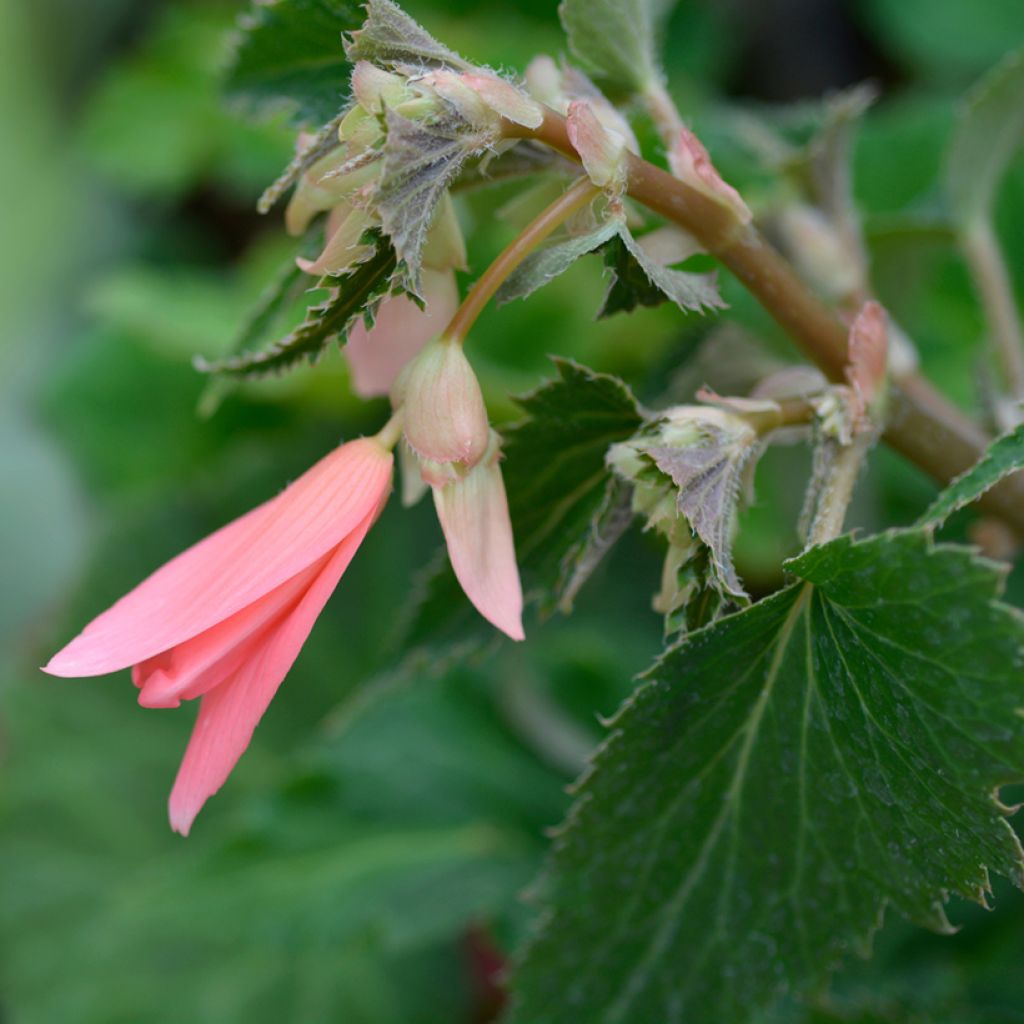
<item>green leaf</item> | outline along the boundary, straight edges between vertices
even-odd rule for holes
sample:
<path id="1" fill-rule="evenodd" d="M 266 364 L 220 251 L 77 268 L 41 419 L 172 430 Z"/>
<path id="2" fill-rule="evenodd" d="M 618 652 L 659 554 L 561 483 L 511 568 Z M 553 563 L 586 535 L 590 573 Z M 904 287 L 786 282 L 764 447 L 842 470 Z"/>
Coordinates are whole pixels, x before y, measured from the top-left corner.
<path id="1" fill-rule="evenodd" d="M 513 977 L 514 1023 L 555 1024 L 574 1019 L 600 1024 L 685 1020 L 691 1024 L 743 1021 L 778 994 L 820 983 L 852 948 L 866 952 L 888 902 L 917 924 L 948 932 L 943 903 L 950 893 L 981 902 L 988 888 L 988 869 L 1024 884 L 1024 855 L 994 795 L 1000 785 L 1024 779 L 1024 723 L 1018 679 L 1024 660 L 1024 617 L 998 601 L 1004 574 L 963 547 L 932 547 L 928 531 L 904 531 L 856 542 L 847 535 L 787 563 L 797 581 L 777 594 L 692 635 L 666 652 L 611 724 L 611 734 L 581 782 L 540 886 L 543 918 Z"/>
<path id="2" fill-rule="evenodd" d="M 487 148 L 494 140 L 491 134 L 475 129 L 454 112 L 427 123 L 408 119 L 389 109 L 386 116 L 387 136 L 383 152 L 383 169 L 375 200 L 384 231 L 390 238 L 399 259 L 404 265 L 404 282 L 409 291 L 418 294 L 422 250 L 439 202 L 448 186 L 454 181 L 467 159 Z"/>
<path id="3" fill-rule="evenodd" d="M 620 312 L 630 312 L 638 306 L 657 306 L 667 300 L 673 301 L 681 310 L 702 312 L 706 310 L 725 308 L 725 304 L 718 291 L 715 273 L 700 274 L 674 270 L 654 262 L 644 251 L 624 225 L 620 225 L 617 235 L 604 248 L 606 267 L 611 271 L 612 279 L 602 307 L 598 314 L 599 319 Z"/>
<path id="4" fill-rule="evenodd" d="M 310 308 L 305 321 L 283 339 L 266 350 L 245 353 L 212 363 L 201 359 L 195 361 L 197 369 L 205 373 L 214 373 L 243 378 L 258 377 L 291 369 L 304 362 L 316 360 L 335 337 L 344 336 L 360 316 L 371 323 L 377 304 L 387 294 L 396 266 L 395 252 L 389 244 L 379 244 L 371 255 L 343 276 L 324 278 L 320 286 L 335 290 L 326 300 Z"/>
<path id="5" fill-rule="evenodd" d="M 989 216 L 999 182 L 1024 139 L 1024 49 L 1010 54 L 976 85 L 965 98 L 948 151 L 946 185 L 952 215 L 962 223 L 970 223 Z"/>
<path id="6" fill-rule="evenodd" d="M 336 114 L 346 98 L 351 67 L 342 43 L 342 34 L 356 30 L 364 19 L 361 4 L 352 0 L 276 0 L 272 3 L 254 3 L 249 13 L 243 18 L 237 48 L 225 81 L 226 93 L 254 113 L 268 114 L 285 108 L 301 124 L 321 124 Z"/>
<path id="7" fill-rule="evenodd" d="M 353 35 L 346 50 L 351 61 L 366 60 L 376 63 L 409 64 L 431 67 L 444 66 L 467 69 L 473 66 L 432 37 L 428 32 L 391 0 L 369 0 L 366 4 L 366 21 Z"/>
<path id="8" fill-rule="evenodd" d="M 519 298 L 524 298 L 551 281 L 564 272 L 579 258 L 598 249 L 618 233 L 618 224 L 614 219 L 610 219 L 591 230 L 559 241 L 531 253 L 503 284 L 496 295 L 499 304 Z"/>
<path id="9" fill-rule="evenodd" d="M 993 442 L 975 465 L 953 481 L 941 492 L 918 521 L 920 525 L 939 525 L 956 511 L 975 501 L 1006 476 L 1024 468 L 1024 425 L 1017 428 Z"/>
<path id="10" fill-rule="evenodd" d="M 547 612 L 564 600 L 570 601 L 611 544 L 593 540 L 595 536 L 609 538 L 609 473 L 604 462 L 608 447 L 633 435 L 643 422 L 643 415 L 626 384 L 612 376 L 595 372 L 568 360 L 554 358 L 559 377 L 516 400 L 528 417 L 505 431 L 503 470 L 515 538 L 517 555 L 526 593 Z M 436 652 L 477 646 L 495 633 L 465 600 L 442 552 L 421 581 L 403 631 L 403 646 Z"/>
<path id="11" fill-rule="evenodd" d="M 559 14 L 567 36 L 570 50 L 583 67 L 613 89 L 625 92 L 643 92 L 649 85 L 660 82 L 661 74 L 656 51 L 656 35 L 674 0 L 563 0 L 559 7 Z"/>

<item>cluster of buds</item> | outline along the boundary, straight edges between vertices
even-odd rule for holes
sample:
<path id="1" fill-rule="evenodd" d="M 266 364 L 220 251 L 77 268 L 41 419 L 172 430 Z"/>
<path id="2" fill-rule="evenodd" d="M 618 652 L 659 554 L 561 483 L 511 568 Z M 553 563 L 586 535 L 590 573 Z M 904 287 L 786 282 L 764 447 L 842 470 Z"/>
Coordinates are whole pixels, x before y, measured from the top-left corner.
<path id="1" fill-rule="evenodd" d="M 773 402 L 726 403 L 729 407 L 683 406 L 671 408 L 633 439 L 612 446 L 607 457 L 610 469 L 633 486 L 633 511 L 646 520 L 646 528 L 658 531 L 668 542 L 660 592 L 655 596 L 654 609 L 665 614 L 670 631 L 704 624 L 729 602 L 741 602 L 747 599 L 732 564 L 730 550 L 737 503 L 745 488 L 745 478 L 761 445 L 762 436 L 780 423 L 779 407 Z M 699 597 L 699 612 L 694 611 Z"/>

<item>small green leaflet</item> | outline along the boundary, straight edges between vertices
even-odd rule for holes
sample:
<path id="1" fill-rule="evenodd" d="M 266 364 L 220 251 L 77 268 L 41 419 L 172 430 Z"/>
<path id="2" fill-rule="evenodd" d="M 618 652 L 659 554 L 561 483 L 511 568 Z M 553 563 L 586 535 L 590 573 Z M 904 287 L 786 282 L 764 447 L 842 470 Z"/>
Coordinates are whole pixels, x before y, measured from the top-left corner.
<path id="1" fill-rule="evenodd" d="M 626 525 L 616 513 L 622 493 L 616 489 L 604 462 L 608 447 L 633 435 L 643 423 L 643 415 L 627 386 L 613 376 L 597 373 L 566 359 L 555 358 L 558 377 L 517 400 L 527 418 L 503 431 L 503 468 L 518 558 L 526 595 L 547 611 L 572 599 Z M 446 650 L 459 642 L 475 645 L 496 633 L 471 607 L 461 593 L 445 558 L 439 558 L 426 572 L 418 588 L 415 606 L 407 613 L 402 646 Z"/>
<path id="2" fill-rule="evenodd" d="M 656 51 L 655 37 L 675 0 L 563 0 L 559 7 L 559 13 L 571 52 L 586 70 L 602 80 L 603 84 L 615 90 L 628 93 L 642 92 L 653 83 L 660 83 L 661 73 Z"/>
<path id="3" fill-rule="evenodd" d="M 353 63 L 359 60 L 391 64 L 407 64 L 431 67 L 446 66 L 467 70 L 473 66 L 441 44 L 391 0 L 369 0 L 366 4 L 366 22 L 352 35 L 347 47 L 347 55 Z"/>
<path id="4" fill-rule="evenodd" d="M 387 132 L 381 181 L 374 199 L 384 228 L 403 266 L 404 284 L 410 292 L 419 295 L 422 250 L 438 205 L 445 191 L 458 175 L 467 159 L 487 148 L 493 140 L 490 135 L 474 129 L 453 111 L 449 116 L 428 122 L 412 121 L 389 109 L 386 116 Z"/>
<path id="5" fill-rule="evenodd" d="M 334 338 L 345 334 L 361 315 L 370 324 L 378 303 L 388 292 L 396 266 L 396 258 L 393 248 L 387 244 L 379 244 L 371 255 L 343 276 L 323 278 L 320 286 L 335 290 L 327 299 L 309 309 L 305 321 L 286 337 L 265 350 L 244 353 L 211 364 L 198 358 L 195 365 L 201 372 L 214 373 L 243 378 L 252 378 L 285 371 L 307 361 L 315 361 Z"/>
<path id="6" fill-rule="evenodd" d="M 786 565 L 797 582 L 754 606 L 718 621 L 667 650 L 611 724 L 611 733 L 576 789 L 576 803 L 559 835 L 537 893 L 543 910 L 540 922 L 512 977 L 514 1024 L 685 1022 L 689 1024 L 740 1024 L 777 995 L 817 986 L 851 949 L 866 952 L 888 902 L 919 925 L 949 931 L 942 904 L 949 893 L 983 901 L 992 870 L 1024 884 L 1024 852 L 993 794 L 1002 785 L 1024 779 L 1024 722 L 1020 680 L 1024 662 L 1024 616 L 999 601 L 1004 571 L 964 547 L 932 546 L 928 530 L 891 532 L 858 542 L 846 536 L 806 552 Z"/>
<path id="7" fill-rule="evenodd" d="M 685 311 L 699 311 L 726 308 L 718 291 L 715 273 L 700 274 L 674 270 L 653 261 L 638 244 L 624 224 L 620 224 L 617 234 L 604 248 L 605 263 L 611 274 L 611 282 L 598 318 L 603 318 L 618 312 L 630 312 L 638 306 L 656 306 L 669 299 Z"/>
<path id="8" fill-rule="evenodd" d="M 969 224 L 988 217 L 999 182 L 1024 139 L 1024 49 L 1010 54 L 975 86 L 965 99 L 948 152 L 946 183 L 951 213 L 960 223 Z"/>
<path id="9" fill-rule="evenodd" d="M 993 442 L 979 461 L 963 474 L 950 483 L 937 497 L 919 520 L 919 525 L 940 525 L 953 513 L 975 501 L 1007 475 L 1024 468 L 1024 424 Z"/>
<path id="10" fill-rule="evenodd" d="M 532 252 L 502 285 L 495 298 L 499 304 L 527 296 L 548 283 L 567 270 L 578 258 L 599 248 L 618 234 L 619 226 L 615 219 L 609 219 L 590 231 L 561 240 Z"/>
<path id="11" fill-rule="evenodd" d="M 320 125 L 337 113 L 347 95 L 351 67 L 343 47 L 342 34 L 357 29 L 363 19 L 362 5 L 354 0 L 277 0 L 273 3 L 253 3 L 250 12 L 241 20 L 238 44 L 225 80 L 226 94 L 257 114 L 270 114 L 287 108 L 299 124 Z"/>

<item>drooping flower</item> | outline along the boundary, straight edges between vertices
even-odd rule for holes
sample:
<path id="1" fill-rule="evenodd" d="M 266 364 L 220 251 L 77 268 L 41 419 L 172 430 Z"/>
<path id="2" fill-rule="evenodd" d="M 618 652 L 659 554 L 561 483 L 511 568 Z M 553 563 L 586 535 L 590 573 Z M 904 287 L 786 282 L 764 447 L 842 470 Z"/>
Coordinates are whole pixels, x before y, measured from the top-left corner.
<path id="1" fill-rule="evenodd" d="M 523 640 L 522 613 L 523 600 L 506 495 L 500 468 L 500 442 L 497 434 L 491 430 L 489 447 L 479 462 L 463 476 L 432 484 L 435 507 L 443 530 L 452 567 L 463 590 L 483 617 L 515 640 Z"/>
<path id="2" fill-rule="evenodd" d="M 170 797 L 169 809 L 172 828 L 186 835 L 204 802 L 221 787 L 249 743 L 255 728 L 297 656 L 314 623 L 385 502 L 391 488 L 393 455 L 374 438 L 363 438 L 340 446 L 272 499 L 219 530 L 170 561 L 89 624 L 44 667 L 52 675 L 67 677 L 102 675 L 130 667 L 141 705 L 156 708 L 177 707 L 182 700 L 201 698 L 200 712 Z"/>

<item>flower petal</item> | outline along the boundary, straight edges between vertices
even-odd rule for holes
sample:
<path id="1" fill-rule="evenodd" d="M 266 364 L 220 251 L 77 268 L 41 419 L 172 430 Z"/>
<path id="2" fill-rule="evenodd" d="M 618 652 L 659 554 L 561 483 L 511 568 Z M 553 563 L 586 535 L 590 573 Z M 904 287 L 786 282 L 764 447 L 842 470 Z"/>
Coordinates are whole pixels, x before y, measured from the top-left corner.
<path id="1" fill-rule="evenodd" d="M 170 796 L 169 813 L 172 828 L 185 836 L 206 800 L 222 786 L 249 743 L 256 727 L 291 667 L 316 620 L 376 517 L 375 510 L 344 538 L 324 567 L 294 604 L 275 625 L 248 645 L 244 662 L 233 675 L 203 696 L 198 717 Z"/>
<path id="2" fill-rule="evenodd" d="M 328 555 L 237 613 L 200 634 L 133 667 L 132 680 L 140 690 L 138 701 L 143 707 L 158 708 L 178 707 L 182 699 L 193 699 L 210 690 L 235 672 L 244 661 L 251 642 L 255 641 L 297 602 L 324 568 L 329 559 Z"/>
<path id="3" fill-rule="evenodd" d="M 505 490 L 498 460 L 497 445 L 492 443 L 492 451 L 463 478 L 433 488 L 435 506 L 445 537 L 451 564 L 462 589 L 483 617 L 516 641 L 525 638 L 521 619 L 523 601 Z"/>
<path id="4" fill-rule="evenodd" d="M 390 489 L 393 456 L 369 438 L 349 442 L 328 455 L 277 496 L 224 527 L 170 561 L 87 626 L 82 633 L 52 658 L 44 670 L 57 676 L 86 676 L 108 673 L 142 662 L 203 632 L 261 598 L 326 555 L 377 509 Z"/>
<path id="5" fill-rule="evenodd" d="M 367 329 L 361 320 L 350 331 L 343 352 L 351 370 L 353 390 L 361 397 L 366 398 L 388 394 L 398 374 L 420 351 L 428 340 L 442 331 L 456 311 L 459 299 L 455 276 L 451 270 L 439 271 L 423 269 L 425 307 L 422 311 L 411 299 L 404 295 L 389 296 L 380 304 L 373 327 Z"/>

